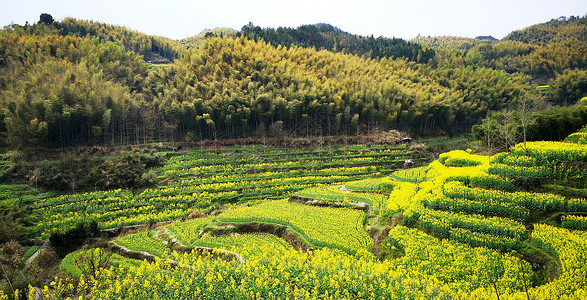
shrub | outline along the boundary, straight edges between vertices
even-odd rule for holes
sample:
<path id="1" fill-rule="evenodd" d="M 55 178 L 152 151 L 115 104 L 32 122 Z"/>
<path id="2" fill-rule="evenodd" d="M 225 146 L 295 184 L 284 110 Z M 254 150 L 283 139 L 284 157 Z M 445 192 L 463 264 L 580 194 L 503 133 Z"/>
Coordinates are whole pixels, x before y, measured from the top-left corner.
<path id="1" fill-rule="evenodd" d="M 477 166 L 482 164 L 483 160 L 487 160 L 487 158 L 483 156 L 475 155 L 470 154 L 465 151 L 461 150 L 456 150 L 449 152 L 440 154 L 439 159 L 440 162 L 447 166 L 463 167 L 468 166 Z"/>
<path id="2" fill-rule="evenodd" d="M 83 221 L 79 223 L 74 227 L 66 231 L 52 234 L 49 240 L 52 246 L 56 252 L 59 257 L 63 257 L 67 254 L 80 247 L 87 239 L 97 237 L 100 235 L 100 230 L 97 221 L 93 220 L 89 221 Z"/>

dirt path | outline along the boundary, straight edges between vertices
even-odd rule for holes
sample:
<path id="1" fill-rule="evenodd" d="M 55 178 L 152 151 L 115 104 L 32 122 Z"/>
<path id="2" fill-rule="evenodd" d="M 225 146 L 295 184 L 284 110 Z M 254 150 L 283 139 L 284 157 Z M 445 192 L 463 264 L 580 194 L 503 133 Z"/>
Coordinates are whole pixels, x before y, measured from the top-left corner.
<path id="1" fill-rule="evenodd" d="M 38 256 L 38 255 L 43 252 L 48 245 L 49 243 L 49 241 L 45 241 L 41 246 L 30 258 L 26 260 L 25 264 L 25 268 L 28 268 Z"/>

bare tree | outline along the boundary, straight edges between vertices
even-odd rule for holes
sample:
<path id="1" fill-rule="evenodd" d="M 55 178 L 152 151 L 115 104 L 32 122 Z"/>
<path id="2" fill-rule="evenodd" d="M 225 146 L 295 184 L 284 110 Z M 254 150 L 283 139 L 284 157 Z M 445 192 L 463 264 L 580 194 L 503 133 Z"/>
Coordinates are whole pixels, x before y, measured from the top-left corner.
<path id="1" fill-rule="evenodd" d="M 109 266 L 112 255 L 112 253 L 110 250 L 99 248 L 94 248 L 82 252 L 75 258 L 74 262 L 74 266 L 79 269 L 82 274 L 85 278 L 96 280 L 99 275 L 100 271 L 105 269 Z"/>
<path id="2" fill-rule="evenodd" d="M 535 98 L 524 97 L 517 99 L 515 103 L 518 114 L 518 118 L 522 131 L 522 139 L 525 149 L 526 147 L 527 137 L 527 133 L 528 127 L 533 120 L 537 112 L 545 108 L 545 103 L 543 98 Z"/>
<path id="3" fill-rule="evenodd" d="M 529 134 L 528 130 L 535 118 L 536 113 L 545 107 L 544 102 L 542 98 L 522 97 L 511 103 L 507 109 L 497 112 L 487 116 L 480 128 L 484 135 L 484 140 L 487 144 L 488 150 L 490 150 L 494 147 L 500 150 L 506 150 L 519 143 L 524 143 L 524 148 L 528 140 Z"/>

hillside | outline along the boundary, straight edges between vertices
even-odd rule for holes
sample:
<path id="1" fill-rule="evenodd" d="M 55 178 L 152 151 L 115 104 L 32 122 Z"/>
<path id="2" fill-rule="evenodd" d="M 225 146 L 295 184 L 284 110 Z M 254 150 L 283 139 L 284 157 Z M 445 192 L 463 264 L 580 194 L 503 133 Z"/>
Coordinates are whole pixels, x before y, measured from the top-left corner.
<path id="1" fill-rule="evenodd" d="M 504 40 L 516 41 L 543 46 L 553 43 L 562 42 L 570 40 L 577 40 L 581 42 L 587 42 L 587 38 L 586 34 L 587 30 L 587 19 L 585 16 L 581 17 L 570 16 L 572 17 L 561 17 L 542 24 L 538 24 L 519 30 L 513 32 L 504 38 Z"/>
<path id="2" fill-rule="evenodd" d="M 367 59 L 352 55 L 299 47 L 286 48 L 244 38 L 208 37 L 199 48 L 186 51 L 172 64 L 152 69 L 140 63 L 140 56 L 124 47 L 121 41 L 109 42 L 103 37 L 64 35 L 53 26 L 38 24 L 24 28 L 18 27 L 1 32 L 3 52 L 0 102 L 3 108 L 3 124 L 0 128 L 7 138 L 5 142 L 16 147 L 64 147 L 83 144 L 119 144 L 176 139 L 192 141 L 201 139 L 264 136 L 269 134 L 270 127 L 294 136 L 358 134 L 379 130 L 399 129 L 421 135 L 445 132 L 456 134 L 466 132 L 485 115 L 488 109 L 499 110 L 517 97 L 533 93 L 528 78 L 486 68 L 434 68 L 401 59 Z M 28 86 L 26 95 L 21 93 L 24 86 Z M 95 24 L 99 28 L 111 28 Z M 22 55 L 28 52 L 37 55 Z M 38 80 L 42 76 L 49 80 Z"/>
<path id="3" fill-rule="evenodd" d="M 25 27 L 14 26 L 1 32 L 4 39 L 0 78 L 2 115 L 0 131 L 5 137 L 4 142 L 14 147 L 65 147 L 83 144 L 119 144 L 176 140 L 189 142 L 206 139 L 264 136 L 279 132 L 294 136 L 355 135 L 381 130 L 399 129 L 415 135 L 459 134 L 467 132 L 491 112 L 514 107 L 514 100 L 543 98 L 551 105 L 572 105 L 587 94 L 587 45 L 576 31 L 576 38 L 553 42 L 544 46 L 516 41 L 485 42 L 486 38 L 474 39 L 444 38 L 426 42 L 436 49 L 432 52 L 416 43 L 395 39 L 363 37 L 350 34 L 328 24 L 309 25 L 296 28 L 262 29 L 251 24 L 247 25 L 239 32 L 227 29 L 217 29 L 181 41 L 149 36 L 117 26 L 68 18 L 62 21 Z M 561 32 L 583 23 L 584 17 L 556 26 Z M 167 62 L 161 65 L 138 64 L 138 57 L 151 62 Z M 92 86 L 100 86 L 98 94 L 92 95 Z M 20 94 L 24 86 L 28 86 L 26 96 Z M 39 76 L 50 79 L 38 81 Z"/>
<path id="4" fill-rule="evenodd" d="M 234 29 L 228 28 L 215 28 L 217 29 L 205 30 L 197 35 L 187 38 L 183 39 L 179 41 L 186 50 L 200 47 L 207 38 L 216 37 L 235 37 L 240 33 Z"/>
<path id="5" fill-rule="evenodd" d="M 572 17 L 568 19 L 561 18 L 513 32 L 501 41 L 484 41 L 476 39 L 467 39 L 456 37 L 421 37 L 413 41 L 433 48 L 436 52 L 436 58 L 428 64 L 440 68 L 454 68 L 458 66 L 471 67 L 482 67 L 504 71 L 510 74 L 521 73 L 532 77 L 534 85 L 540 88 L 546 100 L 555 105 L 570 105 L 587 95 L 587 70 L 587 17 Z"/>
<path id="6" fill-rule="evenodd" d="M 135 100 L 142 87 L 142 79 L 148 72 L 141 57 L 132 52 L 128 52 L 117 43 L 103 41 L 97 38 L 58 35 L 54 29 L 41 24 L 24 28 L 16 28 L 0 32 L 0 55 L 3 59 L 0 63 L 0 86 L 2 90 L 0 97 L 0 104 L 2 115 L 0 130 L 5 138 L 4 142 L 16 148 L 25 149 L 29 147 L 47 146 L 60 147 L 108 138 L 117 127 L 116 123 L 123 117 L 131 99 Z"/>
<path id="7" fill-rule="evenodd" d="M 428 37 L 420 36 L 410 41 L 420 44 L 434 48 L 452 48 L 462 50 L 469 50 L 474 47 L 480 44 L 489 42 L 486 40 L 453 36 Z"/>
<path id="8" fill-rule="evenodd" d="M 113 42 L 118 44 L 124 46 L 127 51 L 133 51 L 142 56 L 145 61 L 160 63 L 165 63 L 175 60 L 180 54 L 182 49 L 178 42 L 167 38 L 155 36 L 151 36 L 135 31 L 130 30 L 125 27 L 90 21 L 80 20 L 72 18 L 65 18 L 64 20 L 50 24 L 56 28 L 61 35 L 74 35 L 80 37 L 84 37 L 87 35 L 91 37 L 96 37 L 106 42 Z"/>
<path id="9" fill-rule="evenodd" d="M 329 24 L 304 25 L 297 28 L 279 27 L 277 29 L 271 28 L 262 28 L 251 23 L 242 27 L 240 35 L 256 41 L 261 39 L 270 44 L 276 47 L 280 45 L 284 47 L 297 46 L 308 48 L 323 49 L 330 51 L 356 55 L 374 59 L 381 58 L 405 58 L 412 61 L 422 62 L 426 62 L 434 57 L 434 51 L 421 46 L 418 44 L 410 42 L 398 38 L 372 37 L 367 37 L 351 34 Z"/>
<path id="10" fill-rule="evenodd" d="M 500 109 L 515 97 L 531 92 L 527 78 L 487 69 L 454 69 L 451 76 L 444 76 L 444 70 L 430 70 L 416 63 L 390 59 L 372 60 L 351 55 L 299 47 L 274 47 L 262 41 L 257 42 L 241 37 L 236 39 L 212 38 L 196 52 L 186 52 L 182 59 L 168 68 L 152 73 L 147 80 L 148 92 L 160 103 L 164 103 L 168 114 L 174 116 L 181 134 L 191 132 L 199 137 L 208 138 L 214 135 L 232 137 L 252 134 L 276 124 L 285 132 L 301 135 L 357 134 L 379 128 L 386 130 L 395 128 L 420 133 L 444 131 L 456 133 L 466 131 L 483 117 L 487 109 Z"/>

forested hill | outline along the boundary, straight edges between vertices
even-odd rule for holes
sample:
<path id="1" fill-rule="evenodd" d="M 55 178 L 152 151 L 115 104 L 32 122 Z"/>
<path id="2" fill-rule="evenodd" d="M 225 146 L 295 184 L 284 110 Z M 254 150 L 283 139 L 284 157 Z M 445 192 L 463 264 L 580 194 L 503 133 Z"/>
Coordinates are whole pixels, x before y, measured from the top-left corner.
<path id="1" fill-rule="evenodd" d="M 424 45 L 433 47 L 437 57 L 432 63 L 435 67 L 439 67 L 437 63 L 452 68 L 457 66 L 472 67 L 483 67 L 502 70 L 511 74 L 522 73 L 531 76 L 536 86 L 544 86 L 548 98 L 557 104 L 566 104 L 573 103 L 587 93 L 587 86 L 585 82 L 587 66 L 587 17 L 577 18 L 578 17 L 565 18 L 561 18 L 513 32 L 501 41 L 485 41 L 455 37 L 425 37 L 413 40 Z"/>
<path id="2" fill-rule="evenodd" d="M 0 81 L 3 91 L 0 98 L 3 116 L 0 128 L 13 146 L 62 146 L 92 143 L 123 143 L 170 139 L 229 138 L 264 134 L 271 129 L 298 135 L 355 134 L 397 128 L 419 133 L 452 132 L 466 132 L 483 117 L 488 109 L 500 109 L 515 98 L 531 90 L 526 78 L 484 68 L 470 69 L 434 70 L 414 62 L 389 59 L 371 60 L 352 55 L 299 47 L 274 47 L 262 41 L 257 42 L 244 38 L 209 38 L 200 49 L 187 52 L 170 66 L 149 71 L 134 52 L 127 52 L 119 44 L 89 37 L 64 36 L 42 24 L 0 32 L 0 55 L 7 58 L 0 64 Z"/>
<path id="3" fill-rule="evenodd" d="M 81 37 L 88 35 L 91 37 L 97 37 L 104 41 L 114 42 L 124 46 L 126 50 L 133 51 L 143 56 L 145 61 L 164 62 L 170 62 L 177 58 L 182 50 L 182 46 L 176 41 L 163 37 L 147 35 L 139 32 L 130 30 L 125 27 L 90 21 L 79 20 L 72 18 L 65 18 L 64 20 L 50 24 L 58 29 L 61 35 L 75 35 Z"/>
<path id="4" fill-rule="evenodd" d="M 250 23 L 242 27 L 240 34 L 250 39 L 257 40 L 263 39 L 265 41 L 276 47 L 279 45 L 287 47 L 294 45 L 310 48 L 323 49 L 335 52 L 342 52 L 375 59 L 378 58 L 406 58 L 412 61 L 422 62 L 426 62 L 434 57 L 434 51 L 416 43 L 410 42 L 397 38 L 388 38 L 382 37 L 374 38 L 373 36 L 367 37 L 351 34 L 329 24 L 304 25 L 296 28 L 280 27 L 276 29 L 272 28 L 261 28 Z"/>
<path id="5" fill-rule="evenodd" d="M 218 28 L 214 29 L 207 29 L 203 31 L 199 34 L 191 37 L 180 40 L 179 43 L 187 50 L 197 48 L 202 45 L 205 40 L 211 37 L 236 37 L 239 33 L 238 31 L 230 28 Z"/>
<path id="6" fill-rule="evenodd" d="M 117 120 L 125 117 L 127 108 L 138 105 L 144 78 L 147 74 L 147 69 L 140 56 L 113 42 L 106 42 L 96 37 L 61 36 L 55 28 L 41 24 L 32 26 L 8 28 L 0 32 L 0 133 L 5 137 L 4 141 L 14 147 L 23 148 L 43 146 L 64 146 L 96 142 L 106 137 L 117 128 Z"/>
<path id="7" fill-rule="evenodd" d="M 504 38 L 503 40 L 518 41 L 530 44 L 543 45 L 571 40 L 577 40 L 583 42 L 587 42 L 587 17 L 578 17 L 572 16 L 570 17 L 561 17 L 542 24 L 538 24 L 519 30 L 513 32 Z"/>
<path id="8" fill-rule="evenodd" d="M 288 47 L 295 45 L 308 48 L 324 49 L 335 52 L 344 52 L 348 54 L 355 54 L 369 58 L 406 58 L 413 61 L 425 62 L 434 57 L 434 51 L 418 44 L 397 38 L 372 37 L 365 37 L 348 33 L 328 24 L 305 25 L 295 28 L 280 27 L 276 29 L 270 28 L 261 28 L 250 23 L 242 27 L 241 32 L 227 28 L 220 28 L 206 31 L 192 37 L 177 41 L 161 37 L 148 35 L 122 27 L 98 22 L 79 20 L 72 18 L 65 18 L 64 20 L 50 23 L 63 35 L 90 36 L 117 43 L 143 56 L 145 61 L 164 62 L 174 61 L 185 50 L 196 47 L 209 37 L 233 37 L 241 35 L 254 40 L 263 40 L 276 47 L 280 45 Z"/>
<path id="9" fill-rule="evenodd" d="M 407 61 L 390 59 L 368 60 L 352 55 L 299 47 L 274 47 L 262 41 L 257 42 L 241 37 L 236 39 L 220 38 L 210 39 L 199 52 L 188 52 L 174 65 L 154 73 L 147 80 L 148 92 L 159 102 L 164 103 L 184 133 L 191 131 L 203 137 L 209 137 L 219 131 L 232 137 L 251 134 L 272 126 L 279 126 L 288 132 L 299 134 L 354 134 L 376 128 L 383 129 L 399 128 L 421 132 L 452 131 L 465 131 L 480 119 L 487 110 L 500 108 L 517 96 L 527 93 L 530 88 L 526 78 L 510 76 L 502 72 L 485 69 L 453 70 L 450 76 Z"/>
<path id="10" fill-rule="evenodd" d="M 463 50 L 469 50 L 474 47 L 480 44 L 489 42 L 485 40 L 473 38 L 469 38 L 453 36 L 430 37 L 430 36 L 420 36 L 412 40 L 412 42 L 435 48 L 443 48 Z"/>
<path id="11" fill-rule="evenodd" d="M 513 41 L 479 43 L 468 50 L 437 47 L 431 59 L 421 60 L 426 47 L 403 41 L 395 41 L 417 57 L 397 56 L 372 58 L 374 52 L 358 56 L 343 48 L 328 52 L 327 47 L 273 44 L 263 38 L 249 38 L 243 32 L 238 38 L 235 31 L 220 29 L 180 41 L 149 36 L 120 27 L 66 18 L 60 22 L 40 22 L 31 26 L 11 25 L 0 31 L 0 133 L 5 143 L 15 147 L 62 147 L 92 144 L 120 144 L 175 140 L 188 141 L 203 139 L 274 135 L 353 135 L 382 130 L 397 129 L 420 135 L 467 133 L 491 111 L 509 108 L 516 99 L 534 99 L 543 95 L 554 104 L 572 104 L 587 95 L 586 44 L 578 40 L 552 43 L 542 46 Z M 328 38 L 337 39 L 337 46 L 360 47 L 372 39 L 348 35 L 330 25 L 278 30 L 292 33 L 301 30 L 323 30 Z M 148 56 L 168 62 L 154 68 L 145 61 Z M 549 84 L 548 89 L 536 90 L 536 78 Z"/>

